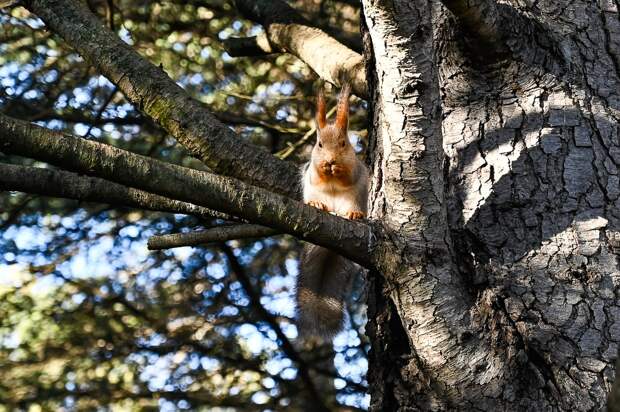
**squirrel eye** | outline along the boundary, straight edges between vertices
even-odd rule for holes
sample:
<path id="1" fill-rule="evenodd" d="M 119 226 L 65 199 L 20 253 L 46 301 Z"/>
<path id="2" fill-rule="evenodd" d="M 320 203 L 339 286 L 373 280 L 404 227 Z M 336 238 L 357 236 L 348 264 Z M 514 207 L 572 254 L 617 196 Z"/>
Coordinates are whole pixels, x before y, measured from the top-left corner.
<path id="1" fill-rule="evenodd" d="M 344 148 L 345 147 L 345 143 L 346 142 L 342 141 L 341 146 L 342 147 Z"/>
<path id="2" fill-rule="evenodd" d="M 318 145 L 321 149 L 322 147 L 322 143 L 320 142 L 319 141 Z"/>

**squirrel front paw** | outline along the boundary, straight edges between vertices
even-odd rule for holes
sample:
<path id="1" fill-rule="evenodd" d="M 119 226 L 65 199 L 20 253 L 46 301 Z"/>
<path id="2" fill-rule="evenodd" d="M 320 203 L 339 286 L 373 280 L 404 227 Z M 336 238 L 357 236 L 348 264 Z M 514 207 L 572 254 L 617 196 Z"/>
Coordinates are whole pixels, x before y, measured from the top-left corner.
<path id="1" fill-rule="evenodd" d="M 320 210 L 325 211 L 329 211 L 327 205 L 324 204 L 324 203 L 317 201 L 308 201 L 307 204 Z"/>
<path id="2" fill-rule="evenodd" d="M 350 211 L 349 213 L 348 211 L 345 215 L 346 218 L 351 220 L 362 219 L 366 216 L 365 215 L 363 212 L 359 211 Z"/>

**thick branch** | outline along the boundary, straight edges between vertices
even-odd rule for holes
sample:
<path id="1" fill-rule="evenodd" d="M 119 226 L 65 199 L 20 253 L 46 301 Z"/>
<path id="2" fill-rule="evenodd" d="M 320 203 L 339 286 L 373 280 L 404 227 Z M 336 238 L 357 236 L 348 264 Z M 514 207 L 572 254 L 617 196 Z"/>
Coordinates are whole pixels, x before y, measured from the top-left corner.
<path id="1" fill-rule="evenodd" d="M 233 57 L 256 56 L 262 56 L 274 53 L 283 52 L 285 50 L 274 49 L 270 43 L 266 33 L 260 33 L 260 35 L 248 37 L 236 37 L 223 40 L 222 44 L 228 53 Z M 361 50 L 361 40 L 359 36 L 355 37 L 350 35 L 348 36 L 344 33 L 338 33 L 334 30 L 330 30 L 330 28 L 316 26 L 323 30 L 345 46 L 350 48 L 358 54 Z"/>
<path id="2" fill-rule="evenodd" d="M 65 171 L 39 168 L 0 163 L 0 190 L 26 192 L 40 195 L 111 204 L 118 206 L 126 206 L 149 210 L 192 215 L 207 219 L 217 218 L 227 220 L 231 220 L 230 216 L 202 207 L 157 195 L 118 184 L 98 178 L 80 175 Z"/>
<path id="3" fill-rule="evenodd" d="M 352 85 L 353 92 L 358 96 L 365 99 L 368 95 L 366 82 L 364 61 L 362 56 L 345 46 L 323 31 L 313 26 L 282 0 L 235 0 L 236 7 L 249 19 L 264 26 L 271 48 L 275 51 L 284 51 L 292 53 L 306 63 L 323 79 L 337 86 L 342 86 L 343 82 L 349 80 Z"/>
<path id="4" fill-rule="evenodd" d="M 296 196 L 298 173 L 296 166 L 282 161 L 244 141 L 204 108 L 202 104 L 188 96 L 186 92 L 165 74 L 163 70 L 150 63 L 122 41 L 86 8 L 86 4 L 77 0 L 25 0 L 23 4 L 42 19 L 50 29 L 61 36 L 124 93 L 128 100 L 163 127 L 193 154 L 217 173 L 238 178 L 288 196 Z"/>
<path id="5" fill-rule="evenodd" d="M 238 225 L 229 225 L 210 228 L 205 230 L 186 233 L 177 233 L 150 237 L 148 241 L 148 248 L 151 250 L 157 250 L 188 246 L 195 246 L 215 242 L 221 242 L 238 239 L 267 237 L 279 233 L 275 230 L 264 226 L 249 224 L 240 224 Z"/>
<path id="6" fill-rule="evenodd" d="M 290 234 L 331 249 L 365 266 L 371 265 L 368 250 L 371 233 L 369 225 L 356 221 L 351 221 L 325 213 L 289 198 L 244 183 L 238 180 L 175 165 L 138 155 L 107 145 L 48 130 L 44 128 L 0 115 L 0 148 L 3 152 L 29 157 L 83 173 L 93 174 L 115 182 L 220 211 Z"/>

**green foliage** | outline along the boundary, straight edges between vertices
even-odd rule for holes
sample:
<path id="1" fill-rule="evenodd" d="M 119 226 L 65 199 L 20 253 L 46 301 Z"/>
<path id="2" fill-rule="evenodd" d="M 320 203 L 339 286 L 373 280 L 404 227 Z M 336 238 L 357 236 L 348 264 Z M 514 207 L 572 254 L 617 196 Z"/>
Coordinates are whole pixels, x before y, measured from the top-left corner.
<path id="1" fill-rule="evenodd" d="M 337 339 L 334 367 L 332 347 L 309 348 L 296 341 L 291 296 L 300 243 L 286 236 L 154 253 L 147 252 L 146 241 L 150 235 L 197 229 L 219 223 L 193 217 L 115 208 L 102 204 L 88 204 L 5 191 L 0 195 L 0 410 L 238 410 L 303 410 L 311 401 L 298 367 L 275 334 L 274 327 L 281 328 L 295 346 L 326 404 L 364 406 L 366 340 L 358 330 L 363 322 L 362 310 L 355 303 L 351 307 L 352 328 Z M 175 80 L 244 138 L 275 154 L 300 139 L 312 126 L 313 95 L 319 83 L 306 65 L 287 54 L 250 58 L 230 58 L 220 44 L 226 37 L 254 35 L 262 29 L 242 19 L 227 1 L 155 1 L 119 0 L 88 2 L 93 11 L 124 40 Z M 204 168 L 164 131 L 127 102 L 117 89 L 25 9 L 17 6 L 0 11 L 0 112 L 110 144 L 138 153 L 195 168 Z M 298 1 L 292 5 L 322 26 L 355 32 L 360 14 L 353 6 L 329 1 Z M 351 127 L 361 137 L 365 115 L 361 102 L 355 102 Z M 247 288 L 248 283 L 277 322 L 275 326 L 263 317 Z M 48 167 L 29 160 L 0 154 L 0 161 Z M 305 144 L 289 160 L 303 162 L 309 149 Z M 233 272 L 231 259 L 237 260 L 243 273 Z"/>

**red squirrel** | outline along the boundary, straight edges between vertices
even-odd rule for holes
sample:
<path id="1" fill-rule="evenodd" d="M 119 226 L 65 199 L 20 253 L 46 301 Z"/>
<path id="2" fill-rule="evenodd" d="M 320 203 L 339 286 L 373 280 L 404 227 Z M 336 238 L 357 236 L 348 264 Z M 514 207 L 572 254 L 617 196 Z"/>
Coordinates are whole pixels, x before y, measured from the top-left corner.
<path id="1" fill-rule="evenodd" d="M 357 158 L 348 137 L 349 97 L 351 87 L 347 84 L 343 87 L 338 102 L 336 120 L 332 125 L 327 123 L 324 97 L 320 90 L 317 98 L 316 117 L 317 140 L 312 151 L 311 159 L 304 168 L 302 181 L 304 202 L 321 210 L 328 211 L 349 219 L 360 219 L 366 217 L 369 174 L 365 164 Z M 325 248 L 310 244 L 304 247 L 301 258 L 300 273 L 297 280 L 297 323 L 300 336 L 313 336 L 329 339 L 339 332 L 343 326 L 345 302 L 356 267 L 354 263 Z"/>

